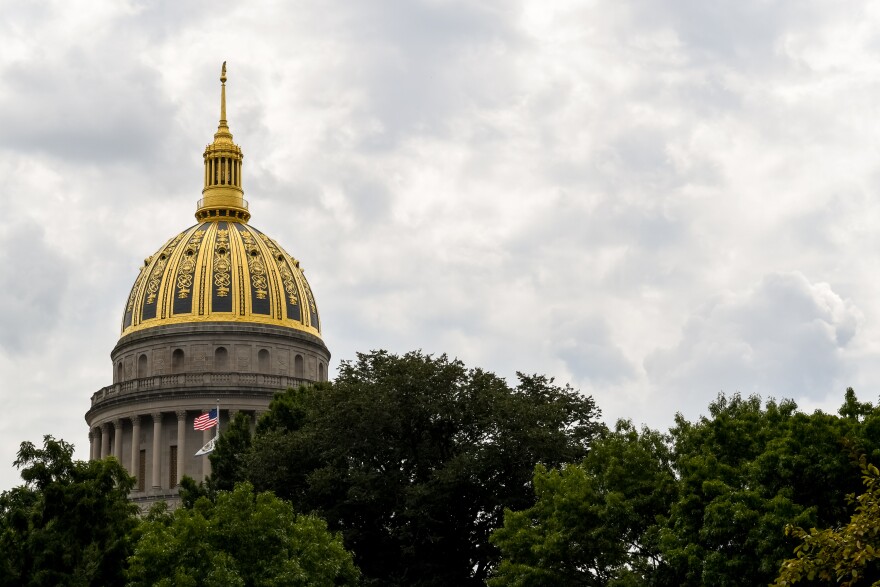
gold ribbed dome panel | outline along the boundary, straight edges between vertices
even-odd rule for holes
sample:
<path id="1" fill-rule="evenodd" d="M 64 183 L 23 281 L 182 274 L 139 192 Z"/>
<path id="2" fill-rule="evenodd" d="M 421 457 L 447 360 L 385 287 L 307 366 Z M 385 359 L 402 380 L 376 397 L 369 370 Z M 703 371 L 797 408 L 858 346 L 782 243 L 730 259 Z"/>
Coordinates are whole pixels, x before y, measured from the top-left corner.
<path id="1" fill-rule="evenodd" d="M 153 327 L 172 324 L 211 322 L 240 322 L 283 326 L 320 336 L 320 320 L 312 291 L 297 261 L 283 250 L 276 242 L 252 226 L 238 221 L 213 220 L 195 225 L 171 239 L 144 263 L 128 298 L 122 322 L 122 335 Z"/>

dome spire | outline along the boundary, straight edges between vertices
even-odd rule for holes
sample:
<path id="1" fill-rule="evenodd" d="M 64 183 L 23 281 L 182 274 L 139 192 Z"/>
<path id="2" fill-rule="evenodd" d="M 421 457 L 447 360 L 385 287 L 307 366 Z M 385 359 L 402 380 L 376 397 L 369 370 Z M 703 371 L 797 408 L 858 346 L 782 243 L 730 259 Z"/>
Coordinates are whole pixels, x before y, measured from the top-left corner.
<path id="1" fill-rule="evenodd" d="M 233 138 L 226 119 L 226 63 L 224 60 L 221 71 L 221 104 L 219 125 L 212 144 L 207 146 L 203 155 L 204 161 L 204 179 L 203 198 L 199 200 L 196 215 L 197 220 L 223 220 L 245 222 L 249 219 L 248 204 L 243 198 L 241 174 L 243 156 L 240 147 L 233 142 Z"/>
<path id="2" fill-rule="evenodd" d="M 226 72 L 226 62 L 224 61 L 222 65 L 221 75 L 220 79 L 221 83 L 221 104 L 220 125 L 225 127 L 226 123 L 226 105 L 225 84 L 227 79 Z"/>

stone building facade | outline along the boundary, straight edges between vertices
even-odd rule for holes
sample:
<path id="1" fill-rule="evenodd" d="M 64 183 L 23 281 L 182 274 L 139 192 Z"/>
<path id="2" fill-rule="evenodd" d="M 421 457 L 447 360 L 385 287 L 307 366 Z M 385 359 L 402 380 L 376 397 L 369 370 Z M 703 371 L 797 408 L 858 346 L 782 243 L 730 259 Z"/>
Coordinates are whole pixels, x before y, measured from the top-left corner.
<path id="1" fill-rule="evenodd" d="M 319 315 L 313 294 L 298 260 L 287 253 L 278 243 L 248 223 L 251 217 L 242 189 L 242 151 L 233 141 L 226 120 L 225 63 L 221 78 L 221 112 L 219 128 L 204 153 L 204 188 L 196 210 L 197 223 L 175 236 L 144 261 L 124 308 L 121 337 L 111 353 L 114 382 L 92 394 L 90 409 L 86 412 L 92 460 L 114 455 L 137 479 L 132 499 L 144 503 L 158 499 L 173 500 L 184 474 L 201 481 L 211 473 L 209 459 L 194 454 L 215 435 L 215 430 L 194 430 L 194 418 L 219 404 L 221 423 L 227 423 L 238 411 L 248 414 L 253 422 L 267 408 L 273 394 L 288 387 L 326 380 L 330 354 L 321 337 Z"/>

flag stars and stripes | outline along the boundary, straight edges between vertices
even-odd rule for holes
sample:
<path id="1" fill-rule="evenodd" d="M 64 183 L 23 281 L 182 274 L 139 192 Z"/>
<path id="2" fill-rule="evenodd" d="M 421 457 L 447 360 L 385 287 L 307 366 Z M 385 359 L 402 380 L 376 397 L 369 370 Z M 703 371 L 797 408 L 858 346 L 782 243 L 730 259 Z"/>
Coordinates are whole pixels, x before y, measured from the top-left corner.
<path id="1" fill-rule="evenodd" d="M 217 425 L 218 421 L 218 410 L 215 408 L 195 418 L 194 423 L 194 430 L 207 430 Z"/>

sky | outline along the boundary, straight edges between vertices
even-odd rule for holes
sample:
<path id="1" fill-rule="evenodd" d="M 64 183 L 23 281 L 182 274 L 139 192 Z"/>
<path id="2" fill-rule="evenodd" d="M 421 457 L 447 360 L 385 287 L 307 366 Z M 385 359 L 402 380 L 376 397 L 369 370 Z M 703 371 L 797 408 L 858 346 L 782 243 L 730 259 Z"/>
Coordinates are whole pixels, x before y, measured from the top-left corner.
<path id="1" fill-rule="evenodd" d="M 51 434 L 75 444 L 77 458 L 88 458 L 86 413 L 92 393 L 112 382 L 111 350 L 118 340 L 124 303 L 142 261 L 190 224 L 202 186 L 202 153 L 218 125 L 220 64 L 228 61 L 228 123 L 244 154 L 243 183 L 252 223 L 302 261 L 321 312 L 324 339 L 333 354 L 331 369 L 369 349 L 445 353 L 516 382 L 516 371 L 545 374 L 594 397 L 607 423 L 623 417 L 665 431 L 678 413 L 696 419 L 720 393 L 794 399 L 803 410 L 836 411 L 850 385 L 863 401 L 878 401 L 880 360 L 880 4 L 863 1 L 701 0 L 295 1 L 0 1 L 0 408 L 0 491 L 20 482 L 13 462 L 20 442 Z"/>

